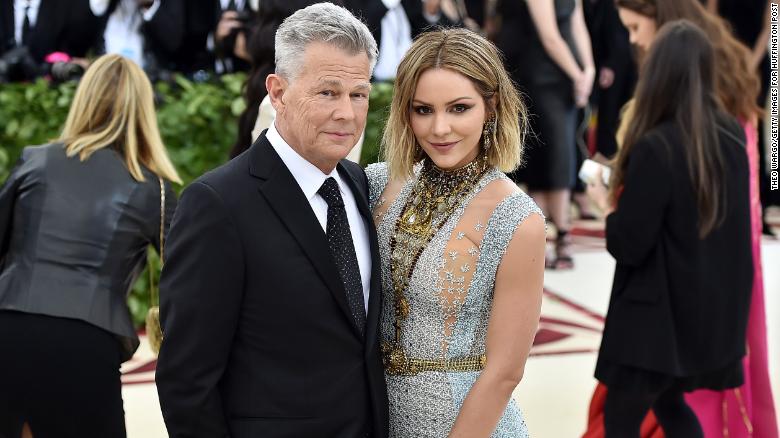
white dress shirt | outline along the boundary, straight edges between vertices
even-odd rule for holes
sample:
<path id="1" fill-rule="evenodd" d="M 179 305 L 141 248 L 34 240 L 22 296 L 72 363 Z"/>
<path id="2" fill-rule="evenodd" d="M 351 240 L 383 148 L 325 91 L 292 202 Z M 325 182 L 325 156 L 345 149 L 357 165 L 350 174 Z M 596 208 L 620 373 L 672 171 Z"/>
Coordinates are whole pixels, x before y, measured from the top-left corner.
<path id="1" fill-rule="evenodd" d="M 23 24 L 24 20 L 25 10 L 27 10 L 27 16 L 31 29 L 36 25 L 38 13 L 40 8 L 41 0 L 14 0 L 15 34 L 15 39 L 18 45 L 21 45 Z M 109 0 L 90 0 L 90 7 L 92 14 L 98 17 L 103 15 L 106 11 L 109 5 Z M 159 7 L 160 0 L 155 0 L 153 5 L 146 13 L 153 15 Z"/>
<path id="2" fill-rule="evenodd" d="M 369 296 L 372 264 L 368 230 L 365 221 L 360 213 L 354 196 L 348 185 L 341 177 L 335 168 L 329 175 L 324 173 L 296 152 L 281 136 L 272 122 L 266 133 L 266 137 L 291 173 L 308 201 L 324 232 L 327 230 L 327 216 L 328 206 L 325 200 L 317 192 L 328 177 L 333 177 L 338 184 L 344 202 L 360 272 L 363 291 L 365 308 L 367 313 Z"/>
<path id="3" fill-rule="evenodd" d="M 22 43 L 22 33 L 25 11 L 27 11 L 27 16 L 31 30 L 34 27 L 37 21 L 37 17 L 40 6 L 41 0 L 14 0 L 13 7 L 14 7 L 15 29 L 15 41 L 20 47 Z"/>
<path id="4" fill-rule="evenodd" d="M 374 75 L 377 80 L 390 80 L 395 78 L 398 65 L 408 49 L 412 45 L 411 28 L 408 18 L 400 2 L 395 2 L 396 4 L 388 6 L 392 0 L 386 0 L 385 5 L 389 8 L 381 22 L 381 35 L 378 60 L 374 70 Z"/>
<path id="5" fill-rule="evenodd" d="M 106 53 L 114 53 L 119 54 L 133 61 L 140 66 L 144 68 L 144 57 L 143 36 L 141 32 L 141 26 L 143 22 L 148 22 L 153 18 L 160 6 L 160 0 L 155 0 L 147 10 L 141 11 L 136 0 L 120 0 L 119 4 L 108 19 L 104 34 L 105 47 Z"/>

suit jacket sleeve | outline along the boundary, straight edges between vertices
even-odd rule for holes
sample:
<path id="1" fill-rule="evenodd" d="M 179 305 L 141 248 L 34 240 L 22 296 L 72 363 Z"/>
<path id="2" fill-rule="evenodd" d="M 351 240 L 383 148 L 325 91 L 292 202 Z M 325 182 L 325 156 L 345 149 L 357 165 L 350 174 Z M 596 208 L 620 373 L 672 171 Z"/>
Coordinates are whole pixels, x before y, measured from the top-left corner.
<path id="1" fill-rule="evenodd" d="M 228 430 L 218 386 L 227 364 L 239 315 L 243 291 L 244 256 L 238 233 L 219 195 L 205 183 L 195 182 L 184 191 L 173 220 L 166 249 L 167 253 L 160 284 L 161 318 L 164 340 L 159 357 L 156 378 L 161 407 L 170 437 L 227 437 Z"/>
<path id="2" fill-rule="evenodd" d="M 160 7 L 154 15 L 148 22 L 144 23 L 143 32 L 146 38 L 148 38 L 147 45 L 151 45 L 151 49 L 156 52 L 173 53 L 181 46 L 183 40 L 185 25 L 184 16 L 185 18 L 184 5 L 182 0 L 161 0 Z"/>
<path id="3" fill-rule="evenodd" d="M 445 16 L 443 12 L 440 12 L 438 21 L 433 23 L 427 21 L 423 13 L 424 5 L 421 0 L 401 0 L 401 4 L 406 14 L 410 24 L 412 36 L 413 39 L 426 31 L 439 27 L 447 27 L 460 26 L 461 23 L 452 21 Z"/>
<path id="4" fill-rule="evenodd" d="M 12 231 L 14 212 L 14 207 L 18 191 L 23 179 L 20 174 L 26 151 L 22 150 L 22 155 L 7 179 L 0 189 L 0 267 L 9 247 L 10 240 L 13 230 Z"/>
<path id="5" fill-rule="evenodd" d="M 644 137 L 634 145 L 625 174 L 624 187 L 615 211 L 606 218 L 606 233 L 607 249 L 620 265 L 637 266 L 642 264 L 658 242 L 665 216 L 665 210 L 671 197 L 672 177 L 667 160 L 663 159 L 665 144 L 658 144 L 663 141 L 660 135 Z"/>

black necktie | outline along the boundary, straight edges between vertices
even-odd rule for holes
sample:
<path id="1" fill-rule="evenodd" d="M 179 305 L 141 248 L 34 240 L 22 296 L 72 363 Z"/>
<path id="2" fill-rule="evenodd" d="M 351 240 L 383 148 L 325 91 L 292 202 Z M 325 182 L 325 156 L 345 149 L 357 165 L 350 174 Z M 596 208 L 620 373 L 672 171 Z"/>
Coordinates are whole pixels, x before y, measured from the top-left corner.
<path id="1" fill-rule="evenodd" d="M 23 47 L 27 45 L 29 41 L 30 28 L 29 13 L 30 6 L 29 2 L 28 2 L 24 12 L 24 18 L 22 26 L 22 37 L 21 39 Z"/>
<path id="2" fill-rule="evenodd" d="M 337 266 L 345 289 L 348 304 L 360 333 L 364 333 L 366 320 L 363 291 L 360 272 L 355 250 L 343 200 L 340 193 L 338 184 L 333 177 L 328 177 L 318 191 L 328 205 L 326 233 L 330 251 Z"/>

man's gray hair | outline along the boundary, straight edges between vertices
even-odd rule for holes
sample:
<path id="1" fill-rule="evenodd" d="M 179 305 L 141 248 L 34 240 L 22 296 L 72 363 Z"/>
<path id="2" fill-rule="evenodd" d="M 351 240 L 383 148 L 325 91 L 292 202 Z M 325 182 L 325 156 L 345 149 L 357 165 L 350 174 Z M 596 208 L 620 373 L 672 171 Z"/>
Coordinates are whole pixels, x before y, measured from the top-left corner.
<path id="1" fill-rule="evenodd" d="M 351 54 L 365 53 L 369 60 L 371 73 L 376 63 L 378 53 L 377 44 L 366 25 L 345 8 L 326 2 L 314 4 L 299 10 L 284 20 L 278 29 L 275 36 L 275 55 L 276 73 L 289 80 L 294 79 L 301 71 L 305 49 L 310 43 L 323 42 L 331 44 Z"/>

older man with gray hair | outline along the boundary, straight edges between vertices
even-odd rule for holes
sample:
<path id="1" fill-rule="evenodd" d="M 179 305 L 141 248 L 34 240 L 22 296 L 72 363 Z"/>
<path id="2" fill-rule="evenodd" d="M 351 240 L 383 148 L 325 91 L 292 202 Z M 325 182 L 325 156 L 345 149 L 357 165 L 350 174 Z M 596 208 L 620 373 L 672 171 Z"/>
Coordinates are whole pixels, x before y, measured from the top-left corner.
<path id="1" fill-rule="evenodd" d="M 167 240 L 167 258 L 161 281 L 161 317 L 164 336 L 156 378 L 163 413 L 170 437 L 387 437 L 387 397 L 378 343 L 378 326 L 381 296 L 377 239 L 368 205 L 366 176 L 358 165 L 344 159 L 365 129 L 371 73 L 377 57 L 377 46 L 367 27 L 344 8 L 322 2 L 298 11 L 283 22 L 276 34 L 276 73 L 269 75 L 265 83 L 278 117 L 248 151 L 191 184 L 183 193 Z"/>

